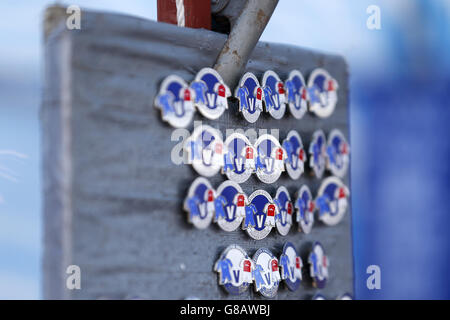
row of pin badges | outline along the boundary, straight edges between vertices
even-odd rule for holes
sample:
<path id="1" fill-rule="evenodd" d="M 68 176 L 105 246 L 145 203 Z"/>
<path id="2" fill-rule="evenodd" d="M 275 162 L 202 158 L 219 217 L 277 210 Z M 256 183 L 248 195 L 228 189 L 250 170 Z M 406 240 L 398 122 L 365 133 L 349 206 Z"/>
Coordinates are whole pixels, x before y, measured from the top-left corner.
<path id="1" fill-rule="evenodd" d="M 309 76 L 307 86 L 301 72 L 297 70 L 291 71 L 287 80 L 283 82 L 275 71 L 269 70 L 264 73 L 261 86 L 257 77 L 249 71 L 243 75 L 234 93 L 234 98 L 239 99 L 239 111 L 248 122 L 255 123 L 264 110 L 276 119 L 280 119 L 285 115 L 287 105 L 291 113 L 296 119 L 301 119 L 308 110 L 317 116 L 323 118 L 330 116 L 334 111 L 338 98 L 338 82 L 325 69 L 317 68 Z M 155 107 L 161 110 L 162 119 L 174 127 L 179 128 L 187 127 L 191 122 L 196 109 L 206 118 L 214 120 L 219 118 L 228 107 L 228 99 L 232 96 L 231 91 L 217 72 L 211 68 L 203 68 L 197 74 L 194 80 L 189 84 L 183 79 L 176 75 L 170 75 L 165 78 L 160 86 L 159 92 L 155 99 Z"/>

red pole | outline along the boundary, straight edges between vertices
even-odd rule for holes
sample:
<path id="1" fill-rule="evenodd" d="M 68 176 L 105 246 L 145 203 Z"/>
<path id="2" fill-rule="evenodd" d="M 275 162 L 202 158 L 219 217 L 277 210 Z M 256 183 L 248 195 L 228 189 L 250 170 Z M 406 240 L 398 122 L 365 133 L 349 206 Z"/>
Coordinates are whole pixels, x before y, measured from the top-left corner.
<path id="1" fill-rule="evenodd" d="M 184 0 L 180 1 L 184 6 L 185 27 L 194 28 L 202 28 L 210 30 L 211 28 L 211 0 Z M 178 25 L 177 17 L 177 13 L 176 0 L 157 0 L 157 16 L 158 22 L 163 22 Z"/>

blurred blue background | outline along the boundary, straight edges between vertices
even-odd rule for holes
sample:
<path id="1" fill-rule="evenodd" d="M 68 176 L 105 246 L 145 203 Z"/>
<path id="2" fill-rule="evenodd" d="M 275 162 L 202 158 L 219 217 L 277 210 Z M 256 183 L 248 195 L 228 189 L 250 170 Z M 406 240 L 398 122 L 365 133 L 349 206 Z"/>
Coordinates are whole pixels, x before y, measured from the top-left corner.
<path id="1" fill-rule="evenodd" d="M 450 260 L 450 218 L 447 207 L 450 190 L 449 160 L 450 90 L 450 1 L 378 0 L 307 1 L 281 0 L 262 37 L 264 41 L 288 43 L 344 55 L 350 68 L 353 228 L 355 267 L 355 294 L 357 299 L 450 299 L 450 278 L 448 271 Z M 0 299 L 28 298 L 33 299 L 41 298 L 41 242 L 42 234 L 41 209 L 39 108 L 42 88 L 42 23 L 44 7 L 52 2 L 3 0 L 0 4 L 0 32 L 2 41 L 0 51 Z M 156 1 L 85 1 L 70 1 L 85 8 L 125 13 L 156 20 Z M 368 290 L 366 286 L 366 268 L 373 264 L 381 266 L 381 290 Z M 370 15 L 365 10 L 372 4 L 379 6 L 381 14 L 381 30 L 369 30 L 365 24 Z"/>

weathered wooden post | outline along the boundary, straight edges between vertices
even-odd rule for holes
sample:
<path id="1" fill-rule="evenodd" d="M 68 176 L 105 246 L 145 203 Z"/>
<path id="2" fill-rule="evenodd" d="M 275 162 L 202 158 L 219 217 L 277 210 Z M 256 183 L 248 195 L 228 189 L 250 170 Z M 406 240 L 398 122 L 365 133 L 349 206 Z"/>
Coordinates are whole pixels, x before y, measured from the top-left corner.
<path id="1" fill-rule="evenodd" d="M 205 230 L 197 230 L 187 223 L 182 204 L 188 188 L 197 175 L 190 166 L 171 163 L 171 152 L 180 139 L 161 119 L 153 104 L 160 83 L 168 74 L 176 74 L 188 81 L 203 67 L 214 65 L 227 39 L 226 35 L 203 29 L 182 28 L 172 25 L 116 14 L 82 10 L 81 30 L 67 30 L 65 7 L 49 7 L 46 12 L 45 31 L 45 87 L 41 115 L 43 156 L 44 234 L 43 272 L 44 276 L 44 298 L 69 299 L 126 298 L 135 296 L 154 299 L 183 299 L 189 297 L 204 299 L 260 299 L 251 289 L 241 296 L 227 295 L 217 283 L 217 275 L 212 268 L 221 251 L 229 244 L 237 243 L 251 254 L 263 246 L 279 253 L 285 241 L 296 243 L 303 258 L 307 255 L 313 241 L 320 240 L 326 247 L 332 266 L 329 284 L 320 292 L 331 298 L 346 292 L 353 293 L 353 264 L 351 242 L 351 209 L 340 224 L 331 228 L 317 225 L 312 233 L 306 235 L 292 231 L 285 237 L 273 233 L 261 241 L 252 240 L 240 230 L 226 233 L 213 226 Z M 348 110 L 348 71 L 344 58 L 323 54 L 292 46 L 258 42 L 245 68 L 260 77 L 265 70 L 274 69 L 285 79 L 294 67 L 307 76 L 316 66 L 326 68 L 339 82 L 339 102 L 332 116 L 322 120 L 309 114 L 300 120 L 286 116 L 280 121 L 264 115 L 254 124 L 247 123 L 236 111 L 236 103 L 216 121 L 208 120 L 196 114 L 195 119 L 219 129 L 224 135 L 226 129 L 278 129 L 282 138 L 291 129 L 299 130 L 307 146 L 314 130 L 321 127 L 326 133 L 337 127 L 349 137 Z M 275 183 L 263 187 L 273 194 L 279 185 L 284 185 L 291 191 L 306 182 L 315 194 L 321 182 L 304 174 L 297 182 L 284 175 Z M 317 290 L 306 283 L 296 292 L 279 290 L 277 299 L 309 299 Z M 66 286 L 66 267 L 77 264 L 81 270 L 81 290 L 69 290 Z M 241 186 L 248 194 L 261 187 L 261 182 L 253 177 Z M 209 180 L 217 186 L 225 178 L 218 175 Z M 348 175 L 343 181 L 349 186 Z"/>

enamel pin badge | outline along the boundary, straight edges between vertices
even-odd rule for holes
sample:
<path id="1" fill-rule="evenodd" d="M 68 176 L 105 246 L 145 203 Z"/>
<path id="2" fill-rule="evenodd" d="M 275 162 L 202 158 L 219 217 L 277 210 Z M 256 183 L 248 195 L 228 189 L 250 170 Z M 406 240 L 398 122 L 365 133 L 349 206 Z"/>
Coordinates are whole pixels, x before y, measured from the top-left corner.
<path id="1" fill-rule="evenodd" d="M 314 219 L 315 203 L 309 188 L 307 185 L 303 185 L 299 190 L 296 195 L 295 207 L 297 212 L 296 219 L 298 226 L 298 230 L 306 234 L 310 233 L 314 223 Z"/>
<path id="2" fill-rule="evenodd" d="M 242 112 L 243 117 L 250 123 L 256 122 L 260 115 L 263 110 L 263 105 L 264 95 L 263 88 L 261 87 L 257 78 L 253 73 L 247 72 L 242 77 L 239 83 L 239 85 L 235 90 L 235 96 L 239 101 L 239 112 Z"/>
<path id="3" fill-rule="evenodd" d="M 327 153 L 327 167 L 333 175 L 340 177 L 344 177 L 348 169 L 349 164 L 350 160 L 350 149 L 349 145 L 341 131 L 335 129 L 330 132 L 328 140 Z"/>
<path id="4" fill-rule="evenodd" d="M 284 116 L 286 108 L 286 93 L 285 89 L 284 84 L 280 79 L 278 75 L 272 70 L 269 70 L 264 73 L 262 82 L 262 86 L 264 91 L 264 97 L 266 112 L 269 112 L 272 117 L 276 119 L 280 119 Z"/>
<path id="5" fill-rule="evenodd" d="M 309 106 L 309 110 L 319 117 L 323 118 L 330 116 L 333 112 L 337 103 L 337 96 L 338 84 L 336 80 L 330 76 L 328 72 L 321 68 L 316 68 L 311 74 L 308 80 L 308 88 Z"/>
<path id="6" fill-rule="evenodd" d="M 241 294 L 247 290 L 249 286 L 253 281 L 254 263 L 243 249 L 236 245 L 229 245 L 222 253 L 214 266 L 214 271 L 218 272 L 219 276 L 219 284 L 224 286 L 225 290 L 229 293 L 235 295 Z"/>
<path id="7" fill-rule="evenodd" d="M 294 208 L 288 190 L 284 186 L 280 186 L 277 190 L 276 195 L 274 201 L 278 208 L 278 217 L 276 220 L 276 228 L 280 235 L 285 236 L 287 235 L 293 222 L 292 215 L 293 217 Z"/>
<path id="8" fill-rule="evenodd" d="M 245 215 L 245 208 L 248 203 L 247 197 L 240 186 L 235 182 L 228 180 L 222 183 L 216 190 L 217 195 L 214 201 L 215 207 L 215 215 L 214 220 L 222 230 L 230 232 L 233 231 L 239 227 Z"/>
<path id="9" fill-rule="evenodd" d="M 286 157 L 286 153 L 280 145 L 277 139 L 271 135 L 267 134 L 263 134 L 256 140 L 255 147 L 257 151 L 257 157 L 255 166 L 257 175 L 259 179 L 263 182 L 268 184 L 273 183 L 278 180 L 281 174 L 285 169 L 284 164 Z"/>
<path id="10" fill-rule="evenodd" d="M 301 138 L 297 131 L 291 130 L 288 134 L 286 138 L 283 142 L 282 146 L 286 153 L 286 162 L 285 160 L 286 169 L 290 177 L 295 180 L 301 176 L 304 171 L 304 163 L 306 160 L 306 155 Z"/>
<path id="11" fill-rule="evenodd" d="M 313 135 L 312 140 L 309 146 L 309 166 L 313 171 L 316 177 L 320 179 L 323 175 L 326 165 L 326 140 L 324 132 L 321 130 L 316 130 Z"/>
<path id="12" fill-rule="evenodd" d="M 185 142 L 184 147 L 188 155 L 188 161 L 199 174 L 208 177 L 210 177 L 218 173 L 224 164 L 224 154 L 226 154 L 226 150 L 219 131 L 207 125 L 202 125 L 196 127 L 190 137 Z"/>
<path id="13" fill-rule="evenodd" d="M 167 122 L 172 126 L 176 128 L 182 128 L 187 127 L 192 120 L 194 113 L 195 113 L 194 102 L 195 93 L 187 84 L 183 79 L 175 75 L 171 75 L 165 78 L 160 87 L 159 93 L 155 99 L 155 107 L 160 109 L 163 121 Z"/>
<path id="14" fill-rule="evenodd" d="M 255 291 L 268 298 L 272 298 L 276 296 L 281 278 L 280 276 L 278 264 L 278 259 L 273 255 L 271 251 L 265 248 L 261 248 L 256 251 L 253 257 L 253 262 L 255 267 L 253 272 L 254 278 L 254 287 Z"/>
<path id="15" fill-rule="evenodd" d="M 322 183 L 318 191 L 316 201 L 316 205 L 319 212 L 319 219 L 327 225 L 332 226 L 338 224 L 342 219 L 347 211 L 348 205 L 349 190 L 338 177 L 327 177 Z"/>
<path id="16" fill-rule="evenodd" d="M 197 74 L 191 86 L 196 94 L 195 104 L 202 115 L 209 119 L 218 119 L 228 107 L 228 103 L 227 98 L 231 96 L 231 92 L 220 76 L 217 71 L 211 68 L 202 68 Z"/>
<path id="17" fill-rule="evenodd" d="M 193 224 L 196 228 L 200 229 L 204 229 L 208 227 L 213 219 L 215 210 L 214 206 L 214 202 L 216 195 L 214 190 L 208 180 L 202 177 L 200 177 L 194 180 L 189 189 L 188 194 L 184 202 L 184 210 L 188 212 L 188 219 L 189 223 Z"/>
<path id="18" fill-rule="evenodd" d="M 227 150 L 224 160 L 222 172 L 231 180 L 238 183 L 242 183 L 248 180 L 255 168 L 256 151 L 246 136 L 240 133 L 234 133 L 227 137 L 225 142 L 225 146 Z"/>
<path id="19" fill-rule="evenodd" d="M 283 247 L 283 252 L 279 260 L 281 277 L 284 281 L 289 290 L 294 291 L 298 289 L 302 280 L 302 273 L 303 263 L 294 246 L 291 242 L 286 242 Z"/>
<path id="20" fill-rule="evenodd" d="M 308 99 L 307 89 L 305 83 L 303 76 L 298 70 L 294 70 L 290 72 L 288 79 L 285 82 L 287 102 L 291 113 L 296 119 L 301 119 L 307 111 Z"/>
<path id="21" fill-rule="evenodd" d="M 308 258 L 308 262 L 310 265 L 310 275 L 313 280 L 313 286 L 321 289 L 325 287 L 329 276 L 328 267 L 329 269 L 329 260 L 325 253 L 324 249 L 320 242 L 315 242 L 311 251 Z"/>
<path id="22" fill-rule="evenodd" d="M 246 231 L 250 237 L 256 240 L 260 240 L 265 238 L 276 224 L 276 218 L 278 214 L 278 208 L 273 202 L 270 194 L 263 190 L 256 190 L 248 197 L 249 204 L 246 208 L 246 214 L 241 228 Z"/>

